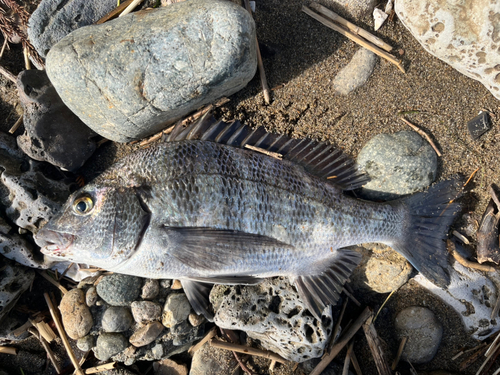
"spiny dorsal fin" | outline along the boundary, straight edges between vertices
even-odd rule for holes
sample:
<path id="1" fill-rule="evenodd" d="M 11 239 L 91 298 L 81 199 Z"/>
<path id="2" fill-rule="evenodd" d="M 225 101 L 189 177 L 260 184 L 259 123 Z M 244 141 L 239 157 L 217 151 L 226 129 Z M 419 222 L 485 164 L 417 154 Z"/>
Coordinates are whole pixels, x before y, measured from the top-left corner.
<path id="1" fill-rule="evenodd" d="M 254 129 L 237 121 L 227 123 L 215 119 L 209 112 L 197 121 L 186 127 L 179 125 L 172 131 L 167 139 L 168 142 L 187 140 L 202 140 L 215 142 L 235 147 L 244 148 L 245 145 L 255 146 L 264 150 L 280 154 L 286 159 L 302 166 L 310 173 L 325 179 L 329 177 L 329 181 L 345 190 L 355 190 L 369 181 L 369 177 L 357 169 L 354 161 L 335 147 L 324 142 L 320 142 L 307 139 L 292 139 L 286 136 L 268 133 L 262 126 Z"/>

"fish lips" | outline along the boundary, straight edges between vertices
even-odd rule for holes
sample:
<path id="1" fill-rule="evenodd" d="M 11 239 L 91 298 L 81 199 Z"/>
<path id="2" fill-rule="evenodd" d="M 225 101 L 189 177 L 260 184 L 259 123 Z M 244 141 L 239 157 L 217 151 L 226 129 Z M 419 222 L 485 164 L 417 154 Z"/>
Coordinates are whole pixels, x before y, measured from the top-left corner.
<path id="1" fill-rule="evenodd" d="M 45 228 L 43 228 L 36 234 L 35 239 L 36 243 L 41 247 L 41 252 L 46 255 L 54 257 L 63 257 L 69 255 L 70 251 L 68 250 L 75 240 L 75 236 L 71 234 L 67 233 L 58 232 Z"/>

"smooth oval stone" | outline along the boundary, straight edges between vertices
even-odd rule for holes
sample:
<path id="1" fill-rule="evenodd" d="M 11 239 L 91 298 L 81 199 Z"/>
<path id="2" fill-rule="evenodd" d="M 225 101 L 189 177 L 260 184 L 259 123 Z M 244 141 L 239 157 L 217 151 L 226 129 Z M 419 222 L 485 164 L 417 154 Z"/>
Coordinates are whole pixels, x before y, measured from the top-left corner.
<path id="1" fill-rule="evenodd" d="M 102 319 L 102 326 L 105 332 L 123 332 L 129 329 L 133 322 L 133 318 L 128 308 L 124 307 L 116 306 L 109 306 L 104 313 Z"/>
<path id="2" fill-rule="evenodd" d="M 72 289 L 65 294 L 62 299 L 59 307 L 61 314 L 64 327 L 69 337 L 75 340 L 83 337 L 88 334 L 93 325 L 93 318 L 89 309 L 85 303 L 85 297 L 84 292 L 80 289 Z"/>
<path id="3" fill-rule="evenodd" d="M 102 361 L 106 361 L 114 355 L 122 351 L 127 347 L 128 343 L 124 336 L 118 333 L 103 333 L 98 336 L 95 349 L 93 348 L 96 358 Z"/>
<path id="4" fill-rule="evenodd" d="M 163 8 L 137 12 L 100 25 L 89 26 L 72 32 L 53 47 L 47 56 L 46 66 L 48 75 L 65 104 L 91 128 L 102 136 L 117 142 L 128 142 L 156 133 L 201 106 L 239 91 L 251 80 L 256 71 L 256 49 L 255 24 L 249 13 L 240 6 L 228 1 L 192 0 L 178 3 Z"/>
<path id="5" fill-rule="evenodd" d="M 119 274 L 113 274 L 103 278 L 97 286 L 96 290 L 98 295 L 109 304 L 113 306 L 128 306 L 139 297 L 142 285 L 142 279 L 137 277 Z"/>

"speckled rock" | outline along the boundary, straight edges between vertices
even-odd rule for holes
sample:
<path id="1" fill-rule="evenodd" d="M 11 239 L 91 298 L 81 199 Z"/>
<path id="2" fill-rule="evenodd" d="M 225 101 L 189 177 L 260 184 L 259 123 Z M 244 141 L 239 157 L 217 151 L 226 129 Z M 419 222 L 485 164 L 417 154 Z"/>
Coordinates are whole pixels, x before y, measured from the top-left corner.
<path id="1" fill-rule="evenodd" d="M 420 364 L 429 362 L 435 355 L 440 345 L 442 334 L 442 325 L 437 319 L 432 311 L 424 307 L 413 306 L 405 309 L 398 313 L 396 317 L 395 325 L 399 338 L 408 337 L 408 340 L 402 354 L 402 359 L 414 364 Z"/>
<path id="2" fill-rule="evenodd" d="M 136 301 L 131 304 L 131 309 L 134 320 L 138 323 L 144 323 L 150 321 L 160 320 L 162 312 L 161 306 L 154 302 L 150 301 Z"/>
<path id="3" fill-rule="evenodd" d="M 172 360 L 168 359 L 163 359 L 163 360 L 153 363 L 154 375 L 188 375 L 188 370 L 186 365 L 178 363 Z"/>
<path id="4" fill-rule="evenodd" d="M 129 342 L 133 345 L 137 347 L 141 347 L 149 344 L 155 340 L 160 334 L 163 331 L 164 327 L 160 322 L 154 321 L 156 322 L 150 322 L 141 327 L 130 337 Z"/>
<path id="5" fill-rule="evenodd" d="M 129 329 L 133 323 L 133 319 L 131 314 L 129 308 L 125 307 L 113 306 L 109 306 L 106 310 L 103 315 L 102 320 L 102 326 L 105 332 L 123 332 Z"/>
<path id="6" fill-rule="evenodd" d="M 45 57 L 51 47 L 68 34 L 74 30 L 81 27 L 93 24 L 117 6 L 115 0 L 99 0 L 95 1 L 83 0 L 43 0 L 31 16 L 28 25 L 28 33 L 30 40 L 35 48 L 41 56 Z"/>
<path id="7" fill-rule="evenodd" d="M 205 318 L 201 315 L 198 315 L 194 313 L 190 313 L 192 314 L 189 314 L 188 319 L 189 322 L 192 326 L 196 327 L 200 325 L 204 322 L 205 322 Z"/>
<path id="8" fill-rule="evenodd" d="M 500 42 L 500 5 L 497 1 L 482 0 L 442 1 L 438 2 L 429 0 L 415 1 L 396 0 L 395 5 L 395 10 L 400 20 L 427 51 L 447 63 L 460 72 L 473 79 L 480 81 L 496 98 L 500 100 L 500 55 L 497 50 Z"/>
<path id="9" fill-rule="evenodd" d="M 81 167 L 97 148 L 96 138 L 97 134 L 89 128 L 64 104 L 51 83 L 45 71 L 35 69 L 22 71 L 17 78 L 17 85 L 21 104 L 24 110 L 23 120 L 25 133 L 17 137 L 17 143 L 24 152 L 33 159 L 50 163 L 66 170 L 74 171 Z"/>
<path id="10" fill-rule="evenodd" d="M 190 375 L 232 375 L 234 367 L 238 364 L 234 356 L 230 351 L 216 348 L 209 345 L 204 345 L 194 353 L 189 374 Z"/>
<path id="11" fill-rule="evenodd" d="M 257 65 L 256 52 L 255 24 L 250 14 L 242 7 L 227 1 L 191 0 L 152 10 L 136 12 L 100 25 L 94 25 L 76 30 L 56 44 L 47 55 L 47 73 L 65 104 L 92 129 L 104 137 L 119 142 L 128 142 L 156 133 L 194 110 L 223 96 L 228 96 L 245 87 L 255 74 Z"/>
<path id="12" fill-rule="evenodd" d="M 434 181 L 437 171 L 437 157 L 435 152 L 429 144 L 419 135 L 415 132 L 409 131 L 402 131 L 392 134 L 379 134 L 372 138 L 361 150 L 357 158 L 358 165 L 368 173 L 371 179 L 362 189 L 362 196 L 371 199 L 393 199 L 403 195 L 410 194 L 427 187 Z"/>
<path id="13" fill-rule="evenodd" d="M 77 340 L 77 346 L 81 351 L 86 352 L 90 350 L 94 347 L 94 337 L 90 335 L 87 335 Z"/>
<path id="14" fill-rule="evenodd" d="M 191 307 L 189 301 L 184 293 L 173 293 L 168 295 L 167 299 L 164 306 L 162 316 L 162 322 L 165 327 L 170 328 L 186 320 L 191 312 Z"/>
<path id="15" fill-rule="evenodd" d="M 144 283 L 143 288 L 142 286 L 141 298 L 146 300 L 150 300 L 156 298 L 160 290 L 160 288 L 159 281 L 155 279 L 147 279 Z"/>
<path id="16" fill-rule="evenodd" d="M 326 309 L 321 322 L 315 319 L 308 310 L 286 278 L 276 278 L 271 280 L 267 280 L 256 286 L 240 287 L 216 286 L 211 293 L 211 300 L 217 310 L 214 319 L 215 324 L 221 328 L 245 331 L 249 337 L 260 340 L 263 347 L 279 354 L 283 357 L 295 362 L 302 362 L 309 359 L 321 356 L 328 342 L 333 323 L 330 309 Z M 217 303 L 215 299 L 221 299 Z"/>
<path id="17" fill-rule="evenodd" d="M 142 283 L 142 279 L 137 277 L 119 274 L 113 274 L 104 277 L 97 286 L 97 293 L 104 301 L 113 306 L 129 306 L 132 302 L 138 298 L 141 292 Z"/>
<path id="18" fill-rule="evenodd" d="M 408 261 L 388 246 L 381 244 L 367 244 L 362 246 L 364 248 L 356 247 L 363 255 L 361 262 L 350 277 L 353 284 L 354 288 L 361 288 L 373 291 L 379 293 L 388 293 L 396 290 L 408 281 L 413 271 L 412 267 Z"/>
<path id="19" fill-rule="evenodd" d="M 336 76 L 333 82 L 334 90 L 342 95 L 346 95 L 364 85 L 368 80 L 372 73 L 378 58 L 374 53 L 364 48 L 360 48 L 354 55 L 351 60 Z"/>
<path id="20" fill-rule="evenodd" d="M 59 308 L 61 313 L 63 325 L 68 336 L 76 340 L 88 334 L 93 325 L 93 319 L 89 309 L 85 303 L 85 299 L 84 292 L 80 289 L 72 289 L 65 294 L 62 299 Z"/>
<path id="21" fill-rule="evenodd" d="M 97 339 L 96 346 L 93 350 L 96 358 L 102 361 L 106 361 L 114 355 L 122 351 L 127 347 L 128 343 L 126 339 L 122 334 L 116 333 L 101 333 Z"/>
<path id="22" fill-rule="evenodd" d="M 34 278 L 34 271 L 16 264 L 0 256 L 0 320 L 13 308 L 20 297 L 30 286 Z"/>

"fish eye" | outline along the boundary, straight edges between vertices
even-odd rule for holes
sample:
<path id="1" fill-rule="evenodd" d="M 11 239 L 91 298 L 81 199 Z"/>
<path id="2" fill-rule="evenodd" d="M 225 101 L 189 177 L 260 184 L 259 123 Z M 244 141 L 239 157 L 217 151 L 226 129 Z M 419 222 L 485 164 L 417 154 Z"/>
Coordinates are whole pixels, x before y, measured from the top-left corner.
<path id="1" fill-rule="evenodd" d="M 74 212 L 80 215 L 85 215 L 91 212 L 94 206 L 94 203 L 92 199 L 88 196 L 84 196 L 76 199 L 73 203 L 73 208 Z"/>

